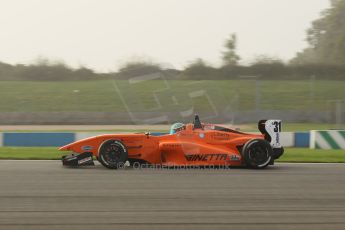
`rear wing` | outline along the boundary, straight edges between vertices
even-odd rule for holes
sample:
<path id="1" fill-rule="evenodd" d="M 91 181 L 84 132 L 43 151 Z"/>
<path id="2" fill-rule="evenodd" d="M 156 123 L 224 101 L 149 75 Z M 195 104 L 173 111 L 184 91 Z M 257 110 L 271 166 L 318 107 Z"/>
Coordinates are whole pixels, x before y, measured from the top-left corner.
<path id="1" fill-rule="evenodd" d="M 266 140 L 271 144 L 272 148 L 280 148 L 282 147 L 280 143 L 280 134 L 282 127 L 282 121 L 280 120 L 260 120 L 258 123 L 258 127 L 259 131 L 263 134 Z"/>

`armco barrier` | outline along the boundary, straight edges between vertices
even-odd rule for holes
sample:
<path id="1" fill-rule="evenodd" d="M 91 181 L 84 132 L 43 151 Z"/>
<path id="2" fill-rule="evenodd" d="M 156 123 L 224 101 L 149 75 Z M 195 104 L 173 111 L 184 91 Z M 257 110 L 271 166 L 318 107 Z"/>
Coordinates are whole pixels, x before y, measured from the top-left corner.
<path id="1" fill-rule="evenodd" d="M 312 130 L 311 133 L 310 144 L 310 148 L 315 149 L 345 149 L 345 130 L 324 130 L 320 131 L 316 130 Z"/>
<path id="2" fill-rule="evenodd" d="M 75 134 L 73 133 L 3 133 L 3 146 L 19 146 L 23 147 L 24 146 L 28 147 L 33 146 L 62 146 L 75 141 Z"/>
<path id="3" fill-rule="evenodd" d="M 76 133 L 0 133 L 0 146 L 18 146 L 25 147 L 43 146 L 47 146 L 58 147 L 79 140 L 90 137 L 99 135 L 113 133 L 111 132 L 78 132 Z M 309 132 L 303 133 L 283 132 L 281 135 L 281 144 L 285 147 L 309 147 Z M 154 132 L 150 134 L 156 136 L 167 134 L 166 133 Z"/>

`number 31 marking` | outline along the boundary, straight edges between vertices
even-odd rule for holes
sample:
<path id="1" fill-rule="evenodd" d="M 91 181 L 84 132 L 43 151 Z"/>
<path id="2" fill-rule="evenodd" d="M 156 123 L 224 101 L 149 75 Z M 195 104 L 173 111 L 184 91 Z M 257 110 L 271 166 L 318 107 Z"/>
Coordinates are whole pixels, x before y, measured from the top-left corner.
<path id="1" fill-rule="evenodd" d="M 274 127 L 275 125 L 274 132 L 281 132 L 281 122 L 276 122 L 278 121 L 274 122 L 273 123 Z"/>

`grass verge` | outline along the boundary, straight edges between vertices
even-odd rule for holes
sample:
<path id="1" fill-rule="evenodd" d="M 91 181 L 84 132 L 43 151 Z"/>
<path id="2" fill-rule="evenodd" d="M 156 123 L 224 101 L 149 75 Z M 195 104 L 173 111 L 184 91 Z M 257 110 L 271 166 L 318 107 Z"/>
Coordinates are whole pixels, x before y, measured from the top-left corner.
<path id="1" fill-rule="evenodd" d="M 62 155 L 66 154 L 65 153 L 57 150 L 59 148 L 55 147 L 1 147 L 0 150 L 0 159 L 15 159 L 22 160 L 20 159 L 33 160 L 49 160 L 60 159 Z"/>
<path id="2" fill-rule="evenodd" d="M 286 148 L 284 155 L 277 162 L 283 162 L 318 163 L 345 163 L 345 150 L 315 150 L 303 148 Z M 56 147 L 0 147 L 0 159 L 9 159 L 46 160 L 53 160 L 60 159 L 62 155 L 67 153 L 58 151 Z"/>
<path id="3" fill-rule="evenodd" d="M 345 151 L 343 150 L 317 150 L 305 148 L 286 148 L 285 151 L 284 155 L 277 161 L 280 162 L 288 162 L 309 163 L 345 163 Z"/>

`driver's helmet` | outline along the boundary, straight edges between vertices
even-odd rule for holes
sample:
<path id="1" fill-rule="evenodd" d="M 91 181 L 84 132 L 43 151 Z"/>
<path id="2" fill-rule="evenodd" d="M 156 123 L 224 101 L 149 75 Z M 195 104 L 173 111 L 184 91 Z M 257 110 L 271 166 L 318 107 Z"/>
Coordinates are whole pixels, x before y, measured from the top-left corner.
<path id="1" fill-rule="evenodd" d="M 185 125 L 186 124 L 180 123 L 176 123 L 172 125 L 170 129 L 170 133 L 169 131 L 170 134 L 174 134 L 178 131 L 182 130 Z"/>

